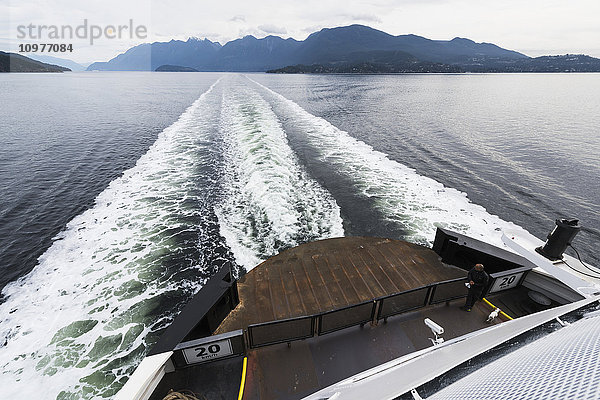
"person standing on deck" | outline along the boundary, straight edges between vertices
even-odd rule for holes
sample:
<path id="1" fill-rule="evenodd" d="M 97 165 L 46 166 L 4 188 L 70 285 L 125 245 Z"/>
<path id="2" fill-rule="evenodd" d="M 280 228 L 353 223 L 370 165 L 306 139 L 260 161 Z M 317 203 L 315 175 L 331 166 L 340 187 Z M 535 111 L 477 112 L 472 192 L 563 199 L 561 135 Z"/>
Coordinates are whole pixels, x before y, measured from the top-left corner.
<path id="1" fill-rule="evenodd" d="M 465 311 L 469 312 L 477 300 L 481 298 L 484 289 L 487 285 L 489 281 L 489 276 L 484 270 L 483 264 L 476 264 L 469 272 L 467 278 L 469 281 L 469 289 L 468 294 L 465 305 L 460 308 Z"/>

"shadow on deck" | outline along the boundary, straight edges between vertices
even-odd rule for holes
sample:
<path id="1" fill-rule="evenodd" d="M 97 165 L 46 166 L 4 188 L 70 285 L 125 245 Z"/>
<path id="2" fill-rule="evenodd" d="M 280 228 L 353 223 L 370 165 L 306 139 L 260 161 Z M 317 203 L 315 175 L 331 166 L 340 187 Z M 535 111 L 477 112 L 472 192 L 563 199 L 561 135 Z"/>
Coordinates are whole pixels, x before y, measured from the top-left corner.
<path id="1" fill-rule="evenodd" d="M 290 347 L 286 344 L 273 345 L 248 351 L 248 371 L 244 400 L 255 399 L 267 400 L 274 399 L 300 399 L 318 390 L 363 371 L 412 352 L 432 346 L 430 330 L 424 325 L 423 320 L 428 317 L 446 329 L 443 338 L 447 340 L 502 322 L 496 319 L 492 324 L 485 321 L 491 309 L 483 303 L 478 303 L 469 314 L 458 308 L 464 304 L 464 299 L 452 301 L 449 305 L 435 305 L 413 312 L 391 317 L 387 323 L 380 322 L 377 326 L 352 327 L 337 332 L 292 343 Z"/>

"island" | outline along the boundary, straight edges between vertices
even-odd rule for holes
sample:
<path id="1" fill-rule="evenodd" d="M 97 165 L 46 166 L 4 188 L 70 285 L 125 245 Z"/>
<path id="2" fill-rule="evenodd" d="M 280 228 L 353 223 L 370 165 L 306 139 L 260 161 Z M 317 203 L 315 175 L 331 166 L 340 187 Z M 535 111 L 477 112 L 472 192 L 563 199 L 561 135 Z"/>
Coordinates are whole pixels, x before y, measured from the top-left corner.
<path id="1" fill-rule="evenodd" d="M 265 71 L 269 73 L 298 74 L 306 73 L 313 74 L 319 74 L 336 73 L 340 74 L 357 73 L 361 74 L 392 73 L 451 73 L 464 72 L 460 67 L 452 65 L 427 62 L 420 62 L 401 64 L 386 64 L 367 62 L 344 64 L 319 64 L 305 65 L 301 64 Z"/>
<path id="2" fill-rule="evenodd" d="M 160 66 L 155 69 L 156 72 L 199 72 L 199 71 L 193 68 L 189 67 L 174 65 L 170 65 L 166 64 Z"/>

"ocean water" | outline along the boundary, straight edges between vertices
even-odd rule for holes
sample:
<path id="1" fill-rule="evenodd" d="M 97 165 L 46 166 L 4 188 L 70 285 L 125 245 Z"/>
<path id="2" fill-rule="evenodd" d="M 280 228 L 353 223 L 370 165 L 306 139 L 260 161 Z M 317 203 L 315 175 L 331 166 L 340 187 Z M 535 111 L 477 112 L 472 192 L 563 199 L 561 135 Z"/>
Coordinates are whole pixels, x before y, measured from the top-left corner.
<path id="1" fill-rule="evenodd" d="M 600 188 L 600 129 L 599 74 L 525 74 L 344 76 L 189 73 L 86 73 L 51 75 L 7 74 L 0 76 L 2 103 L 0 110 L 0 283 L 3 287 L 0 311 L 0 398 L 91 399 L 112 397 L 180 308 L 220 266 L 231 264 L 235 270 L 249 269 L 278 251 L 307 241 L 346 235 L 385 236 L 430 245 L 438 225 L 498 243 L 503 228 L 522 229 L 544 238 L 558 217 L 578 217 L 584 227 L 574 243 L 585 260 L 600 266 L 596 250 L 600 241 Z"/>

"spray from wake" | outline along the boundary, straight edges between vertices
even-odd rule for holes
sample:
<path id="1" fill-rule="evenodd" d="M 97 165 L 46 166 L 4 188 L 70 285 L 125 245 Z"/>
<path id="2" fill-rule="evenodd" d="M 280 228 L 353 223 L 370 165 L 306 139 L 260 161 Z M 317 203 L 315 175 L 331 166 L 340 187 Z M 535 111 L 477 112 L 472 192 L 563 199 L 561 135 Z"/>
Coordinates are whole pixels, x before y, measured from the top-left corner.
<path id="1" fill-rule="evenodd" d="M 216 82 L 168 128 L 161 133 L 154 144 L 136 165 L 110 184 L 97 198 L 94 207 L 74 218 L 40 259 L 35 269 L 27 276 L 5 287 L 3 294 L 6 300 L 0 306 L 0 398 L 93 399 L 111 397 L 119 390 L 184 301 L 200 289 L 204 280 L 226 263 L 233 261 L 250 268 L 264 258 L 302 242 L 344 234 L 339 208 L 329 193 L 306 173 L 287 143 L 285 132 L 267 103 L 245 83 L 240 89 L 230 76 Z"/>
<path id="2" fill-rule="evenodd" d="M 369 200 L 385 219 L 402 227 L 412 242 L 431 244 L 436 226 L 443 226 L 476 236 L 499 239 L 499 228 L 515 227 L 471 203 L 465 194 L 422 176 L 308 112 L 295 103 L 257 83 L 230 77 L 214 84 L 173 125 L 160 134 L 156 142 L 138 162 L 98 196 L 95 206 L 72 220 L 28 276 L 4 287 L 5 302 L 0 305 L 0 397 L 10 398 L 84 399 L 109 397 L 118 391 L 147 351 L 157 332 L 169 322 L 178 303 L 200 289 L 203 279 L 230 259 L 248 268 L 278 251 L 304 242 L 344 234 L 339 207 L 330 193 L 309 175 L 290 146 L 281 119 L 289 119 L 304 134 L 324 168 L 333 169 L 352 183 L 355 192 Z"/>
<path id="3" fill-rule="evenodd" d="M 224 179 L 227 190 L 224 203 L 218 212 L 222 233 L 235 255 L 237 261 L 249 269 L 255 266 L 261 261 L 287 248 L 309 241 L 344 235 L 339 207 L 329 193 L 306 173 L 288 144 L 285 132 L 267 102 L 246 84 L 240 86 L 230 85 L 225 89 L 222 102 L 220 131 L 223 137 L 225 162 Z"/>
<path id="4" fill-rule="evenodd" d="M 414 170 L 388 158 L 386 154 L 377 151 L 367 144 L 354 138 L 346 132 L 337 128 L 324 119 L 311 114 L 294 102 L 249 78 L 248 79 L 263 90 L 267 98 L 281 110 L 306 137 L 317 157 L 323 164 L 323 168 L 329 168 L 344 176 L 352 182 L 353 188 L 359 195 L 370 200 L 373 207 L 390 223 L 397 224 L 406 233 L 405 240 L 424 245 L 432 245 L 435 236 L 436 226 L 446 228 L 464 233 L 503 247 L 500 230 L 508 228 L 524 230 L 512 223 L 490 214 L 481 206 L 471 203 L 466 194 L 455 189 L 446 187 L 433 179 L 417 174 Z"/>
<path id="5" fill-rule="evenodd" d="M 147 351 L 149 337 L 169 320 L 173 301 L 188 297 L 201 287 L 190 279 L 210 275 L 209 266 L 227 256 L 214 251 L 225 244 L 214 243 L 215 222 L 206 211 L 206 193 L 210 193 L 212 172 L 204 167 L 210 164 L 210 153 L 207 149 L 208 132 L 213 131 L 206 97 L 214 89 L 215 83 L 168 128 L 161 133 L 155 143 L 136 165 L 110 184 L 97 198 L 95 206 L 72 220 L 43 255 L 33 272 L 4 288 L 5 302 L 0 305 L 0 369 L 0 398 L 86 399 L 110 397 L 119 389 Z M 198 251 L 199 243 L 205 247 Z"/>

